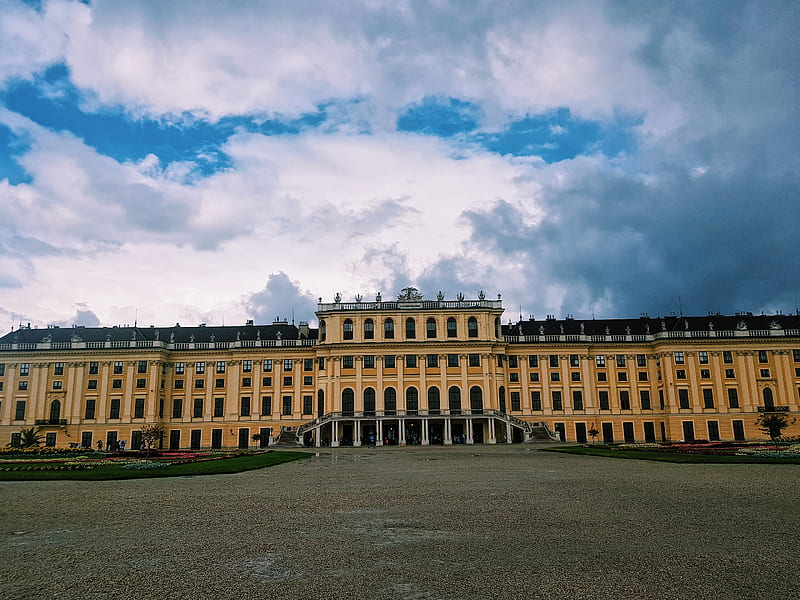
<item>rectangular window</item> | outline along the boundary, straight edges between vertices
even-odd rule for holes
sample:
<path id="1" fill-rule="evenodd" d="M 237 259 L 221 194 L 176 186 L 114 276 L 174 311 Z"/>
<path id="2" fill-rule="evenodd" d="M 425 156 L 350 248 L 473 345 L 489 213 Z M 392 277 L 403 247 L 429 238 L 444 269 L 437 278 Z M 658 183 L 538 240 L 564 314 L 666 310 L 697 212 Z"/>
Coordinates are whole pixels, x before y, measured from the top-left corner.
<path id="1" fill-rule="evenodd" d="M 625 367 L 626 365 L 626 356 L 622 354 L 617 354 L 616 357 L 616 363 L 617 367 Z"/>
<path id="2" fill-rule="evenodd" d="M 531 382 L 539 382 L 540 380 L 540 376 L 538 372 L 533 372 L 529 373 L 529 378 Z"/>
<path id="3" fill-rule="evenodd" d="M 552 390 L 552 402 L 553 410 L 557 410 L 559 411 L 563 410 L 562 392 L 559 390 Z"/>
<path id="4" fill-rule="evenodd" d="M 447 366 L 452 368 L 453 367 L 458 367 L 459 365 L 459 359 L 458 354 L 448 354 L 447 357 Z"/>
<path id="5" fill-rule="evenodd" d="M 59 376 L 64 374 L 64 363 L 62 362 L 56 362 L 58 363 L 54 363 L 54 375 L 55 375 Z"/>
<path id="6" fill-rule="evenodd" d="M 197 379 L 199 380 L 195 380 L 194 384 L 195 389 L 204 389 L 204 385 L 205 381 L 201 379 Z"/>
<path id="7" fill-rule="evenodd" d="M 26 401 L 17 401 L 15 407 L 15 413 L 14 420 L 25 420 L 26 405 Z"/>
<path id="8" fill-rule="evenodd" d="M 558 368 L 559 366 L 559 356 L 557 355 L 549 355 L 549 366 L 552 368 Z"/>
<path id="9" fill-rule="evenodd" d="M 271 415 L 272 411 L 272 405 L 271 396 L 262 396 L 261 401 L 261 415 Z"/>
<path id="10" fill-rule="evenodd" d="M 713 389 L 709 388 L 703 388 L 702 392 L 703 394 L 704 408 L 709 409 L 715 408 L 714 407 Z"/>
<path id="11" fill-rule="evenodd" d="M 732 425 L 734 436 L 735 441 L 743 441 L 747 438 L 745 437 L 744 422 L 741 420 L 733 420 Z"/>
<path id="12" fill-rule="evenodd" d="M 684 364 L 685 362 L 684 352 L 674 352 L 674 360 L 675 364 Z"/>
<path id="13" fill-rule="evenodd" d="M 509 381 L 514 383 L 519 382 L 519 373 L 513 372 L 509 374 Z"/>
<path id="14" fill-rule="evenodd" d="M 511 391 L 511 411 L 521 411 L 520 391 Z"/>
<path id="15" fill-rule="evenodd" d="M 184 387 L 184 380 L 180 379 L 174 381 L 174 388 L 177 389 L 183 389 Z"/>
<path id="16" fill-rule="evenodd" d="M 396 357 L 393 355 L 384 355 L 383 360 L 384 368 L 388 369 L 392 369 L 396 368 Z"/>
<path id="17" fill-rule="evenodd" d="M 596 355 L 595 357 L 596 367 L 603 368 L 605 368 L 606 364 L 605 356 L 603 355 Z"/>
<path id="18" fill-rule="evenodd" d="M 578 367 L 580 366 L 579 359 L 579 355 L 575 354 L 571 354 L 569 358 L 571 368 L 572 367 Z"/>
<path id="19" fill-rule="evenodd" d="M 214 397 L 214 404 L 213 417 L 224 417 L 224 397 Z"/>
<path id="20" fill-rule="evenodd" d="M 53 388 L 54 390 L 58 390 L 62 389 L 63 385 L 63 382 L 59 380 L 57 381 L 53 381 Z"/>
<path id="21" fill-rule="evenodd" d="M 220 374 L 224 374 L 226 371 L 226 363 L 223 361 L 217 361 L 215 364 L 216 373 Z"/>
<path id="22" fill-rule="evenodd" d="M 497 355 L 497 366 L 500 368 L 504 367 L 503 366 L 503 359 L 504 359 L 503 355 Z"/>
<path id="23" fill-rule="evenodd" d="M 793 361 L 796 362 L 800 362 L 800 349 L 793 349 L 792 351 L 793 357 Z"/>
<path id="24" fill-rule="evenodd" d="M 651 410 L 651 406 L 650 391 L 648 390 L 640 390 L 640 398 L 641 406 L 642 410 Z"/>
<path id="25" fill-rule="evenodd" d="M 134 418 L 144 418 L 145 406 L 145 398 L 137 397 L 134 401 Z"/>
<path id="26" fill-rule="evenodd" d="M 123 362 L 121 361 L 115 361 L 113 365 L 113 374 L 118 375 L 123 373 Z"/>
<path id="27" fill-rule="evenodd" d="M 770 376 L 770 370 L 768 369 L 760 369 L 760 377 L 765 378 L 769 378 Z"/>
<path id="28" fill-rule="evenodd" d="M 293 382 L 293 381 L 291 376 L 285 376 L 283 379 L 283 386 L 292 386 Z"/>
<path id="29" fill-rule="evenodd" d="M 243 360 L 242 363 L 242 372 L 247 373 L 248 373 L 252 372 L 253 366 L 253 361 L 251 360 Z"/>
<path id="30" fill-rule="evenodd" d="M 96 399 L 86 399 L 85 412 L 85 419 L 90 420 L 95 419 L 96 403 Z"/>
<path id="31" fill-rule="evenodd" d="M 728 403 L 730 408 L 739 408 L 738 392 L 737 388 L 727 388 Z"/>
<path id="32" fill-rule="evenodd" d="M 179 362 L 175 363 L 175 374 L 178 375 L 183 375 L 185 372 L 185 363 L 183 362 Z"/>
<path id="33" fill-rule="evenodd" d="M 19 381 L 18 384 L 18 390 L 20 391 L 24 391 L 28 389 L 28 381 Z"/>
<path id="34" fill-rule="evenodd" d="M 0 363 L 0 376 L 4 376 L 5 374 L 5 365 L 4 363 Z M 98 363 L 90 363 L 95 365 Z"/>
<path id="35" fill-rule="evenodd" d="M 111 419 L 120 419 L 120 406 L 121 402 L 120 398 L 112 398 L 110 402 L 110 406 L 109 417 Z"/>
<path id="36" fill-rule="evenodd" d="M 663 390 L 659 390 L 659 402 L 660 410 L 664 410 L 666 405 L 665 404 L 665 399 L 664 392 Z"/>
<path id="37" fill-rule="evenodd" d="M 318 357 L 317 362 L 318 370 L 324 370 L 325 368 L 325 357 Z"/>
<path id="38" fill-rule="evenodd" d="M 307 358 L 303 359 L 303 370 L 306 371 L 313 371 L 313 362 L 314 362 L 312 358 Z"/>
<path id="39" fill-rule="evenodd" d="M 763 350 L 759 350 L 758 353 L 758 362 L 761 363 L 767 363 L 768 361 L 768 355 L 767 351 Z"/>
<path id="40" fill-rule="evenodd" d="M 122 387 L 122 380 L 120 379 L 113 379 L 112 382 L 112 389 L 121 389 Z"/>
<path id="41" fill-rule="evenodd" d="M 365 369 L 374 369 L 375 367 L 375 356 L 373 355 L 364 355 L 363 358 L 363 364 Z"/>
<path id="42" fill-rule="evenodd" d="M 599 382 L 603 382 L 607 381 L 607 373 L 605 372 L 597 372 L 597 381 Z"/>
<path id="43" fill-rule="evenodd" d="M 541 391 L 531 391 L 531 407 L 533 411 L 542 411 L 541 400 Z"/>
<path id="44" fill-rule="evenodd" d="M 571 381 L 576 382 L 582 381 L 581 380 L 581 375 L 579 371 L 574 371 L 570 373 L 571 377 Z"/>
<path id="45" fill-rule="evenodd" d="M 629 390 L 619 390 L 620 408 L 622 410 L 631 410 Z"/>
<path id="46" fill-rule="evenodd" d="M 205 362 L 196 362 L 195 365 L 195 373 L 198 374 L 205 374 Z"/>
<path id="47" fill-rule="evenodd" d="M 436 354 L 428 354 L 427 357 L 427 367 L 432 368 L 438 367 L 438 355 Z"/>
<path id="48" fill-rule="evenodd" d="M 267 387 L 272 385 L 272 378 L 273 377 L 269 376 L 267 377 L 263 377 L 262 380 L 262 386 L 263 386 Z"/>
<path id="49" fill-rule="evenodd" d="M 146 374 L 148 365 L 146 360 L 140 360 L 137 364 L 137 373 L 142 374 Z"/>
<path id="50" fill-rule="evenodd" d="M 183 398 L 174 398 L 173 403 L 172 418 L 181 418 L 182 414 L 182 410 Z"/>
<path id="51" fill-rule="evenodd" d="M 30 368 L 29 363 L 21 363 L 20 366 L 19 371 L 19 375 L 22 376 L 28 376 L 29 374 L 29 370 Z"/>
<path id="52" fill-rule="evenodd" d="M 636 356 L 637 366 L 640 367 L 646 367 L 646 355 L 644 354 L 637 354 Z"/>
<path id="53" fill-rule="evenodd" d="M 342 368 L 345 369 L 353 369 L 354 367 L 354 360 L 353 356 L 343 356 L 342 359 Z"/>
<path id="54" fill-rule="evenodd" d="M 222 448 L 222 444 L 223 430 L 221 429 L 212 429 L 211 434 L 211 449 L 217 449 Z"/>
<path id="55" fill-rule="evenodd" d="M 732 364 L 733 362 L 732 352 L 730 351 L 723 351 L 723 362 L 727 364 Z"/>
<path id="56" fill-rule="evenodd" d="M 509 368 L 518 368 L 518 356 L 516 355 L 508 355 L 508 364 Z"/>
<path id="57" fill-rule="evenodd" d="M 623 382 L 627 381 L 627 372 L 621 371 L 620 370 L 617 374 L 618 378 L 618 381 Z"/>
<path id="58" fill-rule="evenodd" d="M 699 351 L 698 354 L 698 359 L 700 364 L 709 364 L 709 360 L 708 353 L 707 351 Z"/>
<path id="59" fill-rule="evenodd" d="M 701 378 L 706 379 L 710 379 L 710 370 L 708 369 L 701 369 Z"/>
<path id="60" fill-rule="evenodd" d="M 555 382 L 558 381 L 560 381 L 560 373 L 558 372 L 551 372 L 550 375 L 550 379 Z"/>
<path id="61" fill-rule="evenodd" d="M 138 378 L 136 381 L 136 388 L 146 388 L 146 379 L 142 378 Z"/>
<path id="62" fill-rule="evenodd" d="M 313 404 L 313 396 L 309 395 L 303 395 L 303 415 L 308 415 L 312 414 L 313 410 L 312 406 Z"/>
<path id="63" fill-rule="evenodd" d="M 251 387 L 252 385 L 252 378 L 250 377 L 243 377 L 242 380 L 242 387 Z"/>
<path id="64" fill-rule="evenodd" d="M 89 365 L 89 374 L 91 375 L 95 375 L 99 373 L 99 363 L 97 362 L 90 362 Z"/>
<path id="65" fill-rule="evenodd" d="M 408 368 L 413 368 L 417 367 L 417 356 L 415 355 L 405 355 L 405 366 Z"/>
<path id="66" fill-rule="evenodd" d="M 240 416 L 247 417 L 251 416 L 251 401 L 250 397 L 241 397 L 240 408 Z"/>
<path id="67" fill-rule="evenodd" d="M 313 376 L 304 376 L 303 379 L 303 385 L 307 386 L 308 385 L 313 385 Z"/>
<path id="68" fill-rule="evenodd" d="M 680 409 L 689 409 L 690 407 L 689 394 L 689 390 L 686 388 L 678 388 L 679 406 Z"/>
<path id="69" fill-rule="evenodd" d="M 678 369 L 677 371 L 676 369 L 676 378 L 679 379 L 686 379 L 686 371 L 682 369 Z"/>
<path id="70" fill-rule="evenodd" d="M 528 359 L 529 367 L 532 368 L 538 368 L 539 364 L 538 355 L 529 355 Z"/>
<path id="71" fill-rule="evenodd" d="M 204 407 L 204 397 L 195 397 L 193 401 L 193 412 L 192 416 L 195 418 L 199 418 L 203 417 Z"/>
<path id="72" fill-rule="evenodd" d="M 283 370 L 286 371 L 292 371 L 293 369 L 293 359 L 284 359 L 283 362 Z"/>
<path id="73" fill-rule="evenodd" d="M 283 396 L 282 401 L 282 415 L 292 415 L 292 396 Z"/>
<path id="74" fill-rule="evenodd" d="M 639 371 L 637 375 L 638 379 L 638 381 L 648 381 L 648 372 L 646 371 Z"/>
<path id="75" fill-rule="evenodd" d="M 468 366 L 471 367 L 480 367 L 480 356 L 479 354 L 475 354 L 473 353 L 468 355 Z"/>
<path id="76" fill-rule="evenodd" d="M 273 367 L 273 363 L 272 359 L 264 359 L 262 368 L 263 372 L 272 372 Z"/>
<path id="77" fill-rule="evenodd" d="M 581 390 L 573 390 L 572 392 L 573 410 L 584 410 L 583 399 Z"/>
<path id="78" fill-rule="evenodd" d="M 608 390 L 599 390 L 599 406 L 600 410 L 610 410 L 609 394 Z"/>

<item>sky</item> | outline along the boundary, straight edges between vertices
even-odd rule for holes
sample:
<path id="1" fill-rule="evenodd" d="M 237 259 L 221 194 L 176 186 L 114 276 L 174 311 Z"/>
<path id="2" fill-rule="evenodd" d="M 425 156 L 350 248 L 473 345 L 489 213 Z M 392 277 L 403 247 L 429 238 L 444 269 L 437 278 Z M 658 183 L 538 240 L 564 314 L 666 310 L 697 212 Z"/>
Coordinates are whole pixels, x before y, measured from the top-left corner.
<path id="1" fill-rule="evenodd" d="M 571 315 L 580 318 L 748 311 L 794 312 L 800 302 L 800 35 L 800 2 L 581 1 L 351 0 L 347 2 L 183 0 L 0 1 L 0 331 L 25 324 L 71 326 L 236 324 L 280 318 L 312 321 L 318 298 L 394 297 L 406 286 L 415 286 L 428 298 L 502 294 L 507 319 Z"/>

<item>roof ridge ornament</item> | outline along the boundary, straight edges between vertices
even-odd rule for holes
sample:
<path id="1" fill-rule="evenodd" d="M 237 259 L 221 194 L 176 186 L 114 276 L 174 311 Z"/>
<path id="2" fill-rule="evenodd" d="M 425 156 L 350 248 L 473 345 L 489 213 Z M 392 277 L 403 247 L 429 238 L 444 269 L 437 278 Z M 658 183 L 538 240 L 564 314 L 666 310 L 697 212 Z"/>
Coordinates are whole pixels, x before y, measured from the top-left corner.
<path id="1" fill-rule="evenodd" d="M 403 288 L 398 296 L 398 302 L 414 302 L 423 300 L 423 295 L 419 292 L 417 288 L 412 287 L 408 286 L 410 287 Z"/>

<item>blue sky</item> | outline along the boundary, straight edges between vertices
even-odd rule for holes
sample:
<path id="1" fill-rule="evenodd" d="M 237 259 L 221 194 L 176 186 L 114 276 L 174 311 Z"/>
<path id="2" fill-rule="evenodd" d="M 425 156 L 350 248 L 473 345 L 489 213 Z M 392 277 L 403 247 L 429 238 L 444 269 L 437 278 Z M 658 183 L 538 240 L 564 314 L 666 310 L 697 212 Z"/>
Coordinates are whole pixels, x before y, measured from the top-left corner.
<path id="1" fill-rule="evenodd" d="M 133 321 L 226 323 L 291 315 L 311 320 L 317 297 L 393 294 L 411 284 L 428 294 L 503 293 L 510 318 L 522 313 L 610 317 L 669 313 L 680 301 L 689 313 L 792 310 L 798 305 L 800 266 L 792 251 L 800 224 L 797 111 L 800 8 L 793 2 L 732 2 L 633 4 L 621 1 L 538 4 L 524 2 L 417 5 L 247 2 L 43 1 L 0 0 L 0 207 L 0 322 L 115 324 Z"/>

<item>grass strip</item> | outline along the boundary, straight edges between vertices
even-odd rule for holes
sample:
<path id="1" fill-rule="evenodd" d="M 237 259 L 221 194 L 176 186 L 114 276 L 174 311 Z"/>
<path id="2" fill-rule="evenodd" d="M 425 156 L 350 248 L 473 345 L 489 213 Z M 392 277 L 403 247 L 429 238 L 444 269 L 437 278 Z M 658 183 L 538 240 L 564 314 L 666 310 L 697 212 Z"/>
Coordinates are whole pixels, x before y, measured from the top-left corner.
<path id="1" fill-rule="evenodd" d="M 604 448 L 578 447 L 541 448 L 544 452 L 555 452 L 578 455 L 606 457 L 613 458 L 643 460 L 674 463 L 691 464 L 789 464 L 796 465 L 800 464 L 800 456 L 793 456 L 784 458 L 772 457 L 762 457 L 751 455 L 720 455 L 686 454 L 670 452 L 652 452 L 641 450 L 619 450 Z"/>
<path id="2" fill-rule="evenodd" d="M 123 464 L 103 464 L 92 469 L 77 471 L 0 471 L 0 481 L 35 481 L 58 480 L 87 480 L 94 481 L 207 475 L 220 474 L 230 474 L 267 467 L 311 457 L 309 453 L 285 451 L 274 451 L 270 452 L 211 460 L 169 465 L 158 469 L 136 470 L 123 469 Z"/>

